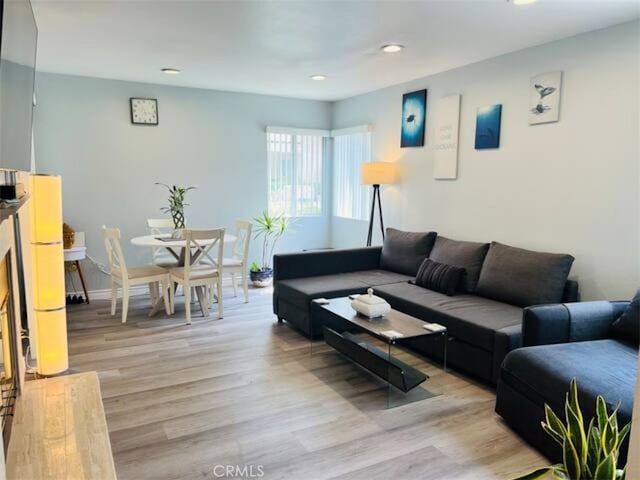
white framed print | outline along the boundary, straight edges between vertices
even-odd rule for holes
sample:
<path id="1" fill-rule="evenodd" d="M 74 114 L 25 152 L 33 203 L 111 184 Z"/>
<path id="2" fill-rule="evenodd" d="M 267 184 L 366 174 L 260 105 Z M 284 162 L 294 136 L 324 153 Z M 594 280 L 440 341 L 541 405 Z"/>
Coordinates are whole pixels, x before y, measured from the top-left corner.
<path id="1" fill-rule="evenodd" d="M 458 151 L 459 126 L 460 106 L 460 95 L 452 95 L 439 99 L 436 109 L 436 124 L 434 148 L 434 179 L 457 179 Z"/>
<path id="2" fill-rule="evenodd" d="M 562 71 L 541 74 L 531 78 L 530 84 L 529 121 L 529 125 L 548 123 L 559 121 L 562 80 Z"/>

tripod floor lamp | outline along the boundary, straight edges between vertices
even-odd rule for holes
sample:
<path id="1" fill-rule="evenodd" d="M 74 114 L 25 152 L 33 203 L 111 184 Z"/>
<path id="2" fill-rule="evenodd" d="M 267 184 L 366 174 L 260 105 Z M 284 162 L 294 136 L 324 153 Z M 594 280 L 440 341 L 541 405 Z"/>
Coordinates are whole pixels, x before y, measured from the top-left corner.
<path id="1" fill-rule="evenodd" d="M 380 188 L 381 185 L 397 183 L 398 177 L 397 167 L 395 163 L 385 162 L 370 162 L 361 164 L 361 179 L 363 185 L 373 185 L 373 191 L 367 242 L 367 246 L 371 246 L 372 242 L 374 221 L 376 204 L 378 209 L 380 226 L 382 234 L 382 238 L 384 241 L 384 227 L 381 203 Z"/>

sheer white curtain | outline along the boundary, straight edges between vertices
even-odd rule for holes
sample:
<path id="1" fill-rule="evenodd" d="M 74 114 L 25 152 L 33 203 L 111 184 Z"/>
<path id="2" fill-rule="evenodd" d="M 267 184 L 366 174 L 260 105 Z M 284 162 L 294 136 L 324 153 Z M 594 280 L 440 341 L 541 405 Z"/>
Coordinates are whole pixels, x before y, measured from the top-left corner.
<path id="1" fill-rule="evenodd" d="M 322 214 L 323 200 L 322 196 L 323 186 L 323 153 L 324 137 L 328 137 L 329 132 L 320 130 L 290 129 L 278 127 L 268 127 L 267 132 L 268 179 L 269 200 L 268 205 L 270 214 L 284 214 L 288 216 L 314 216 Z"/>
<path id="2" fill-rule="evenodd" d="M 371 161 L 371 134 L 369 126 L 361 126 L 340 130 L 336 130 L 331 133 L 334 138 L 333 147 L 333 216 L 364 220 L 368 220 L 371 196 L 369 187 L 361 185 L 360 172 L 361 164 Z"/>

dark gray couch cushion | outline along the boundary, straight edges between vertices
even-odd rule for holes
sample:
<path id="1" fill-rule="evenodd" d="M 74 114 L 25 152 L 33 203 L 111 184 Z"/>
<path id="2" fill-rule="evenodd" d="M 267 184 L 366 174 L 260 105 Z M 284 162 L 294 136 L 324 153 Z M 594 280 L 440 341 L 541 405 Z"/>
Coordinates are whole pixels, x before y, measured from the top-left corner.
<path id="1" fill-rule="evenodd" d="M 397 282 L 405 283 L 413 277 L 383 270 L 367 270 L 363 271 L 284 280 L 276 283 L 276 294 L 302 309 L 307 309 L 314 298 L 334 298 L 355 293 L 363 293 L 367 288 Z"/>
<path id="2" fill-rule="evenodd" d="M 445 294 L 449 296 L 453 296 L 459 288 L 460 283 L 464 272 L 463 268 L 445 264 L 427 258 L 423 262 L 418 270 L 414 284 L 421 287 Z"/>
<path id="3" fill-rule="evenodd" d="M 522 318 L 522 309 L 511 305 L 472 295 L 463 294 L 452 297 L 410 284 L 391 284 L 377 287 L 375 290 L 376 294 L 386 299 L 394 308 L 428 322 L 435 322 L 446 326 L 449 331 L 449 335 L 490 352 L 494 350 L 494 337 L 496 331 L 512 325 L 520 325 Z"/>
<path id="4" fill-rule="evenodd" d="M 483 243 L 452 240 L 438 235 L 434 245 L 428 258 L 438 262 L 466 269 L 462 279 L 461 292 L 474 293 L 476 288 L 484 260 L 489 249 L 489 243 Z"/>
<path id="5" fill-rule="evenodd" d="M 629 342 L 637 346 L 640 344 L 640 290 L 638 290 L 631 302 L 625 311 L 613 324 L 611 328 L 612 336 L 618 339 Z"/>
<path id="6" fill-rule="evenodd" d="M 437 235 L 435 232 L 407 232 L 391 228 L 387 228 L 380 259 L 380 267 L 383 269 L 412 276 L 414 278 L 423 260 L 428 257 L 433 246 Z"/>
<path id="7" fill-rule="evenodd" d="M 581 407 L 587 419 L 592 416 L 597 395 L 602 394 L 611 410 L 617 402 L 621 401 L 619 419 L 628 422 L 631 417 L 639 351 L 630 345 L 610 339 L 602 340 L 537 346 L 518 349 L 510 353 L 504 361 L 501 373 L 503 380 L 540 405 L 547 403 L 556 409 L 562 407 L 572 378 L 576 378 L 579 386 Z"/>
<path id="8" fill-rule="evenodd" d="M 562 301 L 566 281 L 574 259 L 571 255 L 539 252 L 513 247 L 496 242 L 492 242 L 490 248 L 484 261 L 476 291 L 477 295 L 523 307 L 542 304 L 558 303 Z"/>

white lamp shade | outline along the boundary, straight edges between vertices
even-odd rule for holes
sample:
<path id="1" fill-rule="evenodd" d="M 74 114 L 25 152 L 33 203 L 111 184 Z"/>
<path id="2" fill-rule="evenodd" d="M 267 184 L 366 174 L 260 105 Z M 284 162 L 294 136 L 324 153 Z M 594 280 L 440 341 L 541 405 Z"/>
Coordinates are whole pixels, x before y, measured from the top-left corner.
<path id="1" fill-rule="evenodd" d="M 63 236 L 62 231 L 62 210 L 61 177 L 57 176 L 41 175 L 30 175 L 30 183 L 32 222 L 32 242 L 37 243 L 47 243 L 61 241 Z"/>
<path id="2" fill-rule="evenodd" d="M 66 319 L 64 266 L 62 200 L 60 176 L 31 175 L 30 180 L 31 224 L 33 263 L 33 286 L 36 336 L 35 345 L 37 364 L 37 372 L 42 375 L 55 375 L 68 370 L 68 351 Z"/>
<path id="3" fill-rule="evenodd" d="M 398 171 L 396 163 L 384 162 L 370 162 L 361 164 L 361 181 L 363 185 L 374 185 L 393 184 L 398 182 Z"/>

